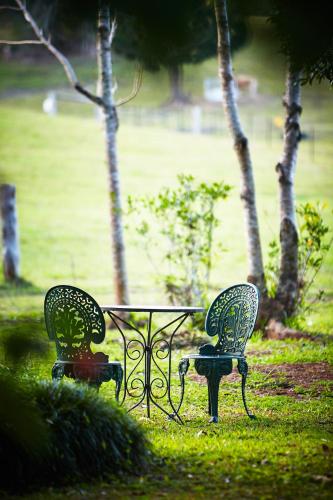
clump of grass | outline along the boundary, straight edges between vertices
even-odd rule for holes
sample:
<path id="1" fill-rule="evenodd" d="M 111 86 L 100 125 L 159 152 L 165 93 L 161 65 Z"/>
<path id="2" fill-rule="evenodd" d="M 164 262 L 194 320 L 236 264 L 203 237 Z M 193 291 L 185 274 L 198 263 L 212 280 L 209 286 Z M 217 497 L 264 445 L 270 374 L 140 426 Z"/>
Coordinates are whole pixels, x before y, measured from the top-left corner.
<path id="1" fill-rule="evenodd" d="M 107 475 L 145 469 L 150 459 L 149 444 L 141 427 L 127 414 L 114 403 L 106 402 L 94 391 L 85 386 L 54 382 L 41 381 L 33 383 L 29 391 L 31 406 L 30 414 L 35 417 L 44 433 L 44 446 L 40 446 L 38 439 L 32 443 L 20 437 L 2 412 L 0 423 L 0 460 L 4 467 L 0 482 L 0 487 L 10 489 L 14 488 L 35 487 L 53 484 L 61 485 L 91 479 L 103 478 Z M 22 388 L 17 390 L 17 412 L 20 412 L 20 403 L 23 399 L 27 402 L 26 393 Z M 16 423 L 17 429 L 25 424 L 23 420 Z M 14 387 L 8 387 L 11 391 Z"/>

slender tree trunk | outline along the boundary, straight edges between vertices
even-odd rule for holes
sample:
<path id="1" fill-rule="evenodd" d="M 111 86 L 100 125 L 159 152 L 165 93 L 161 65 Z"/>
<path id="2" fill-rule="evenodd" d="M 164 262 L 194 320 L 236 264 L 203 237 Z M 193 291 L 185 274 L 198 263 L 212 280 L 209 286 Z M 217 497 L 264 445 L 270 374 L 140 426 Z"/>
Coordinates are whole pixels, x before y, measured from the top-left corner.
<path id="1" fill-rule="evenodd" d="M 184 93 L 183 84 L 184 79 L 183 76 L 183 65 L 173 65 L 169 66 L 168 70 L 170 85 L 171 97 L 170 95 L 169 103 L 175 103 L 184 104 L 190 102 L 189 96 Z"/>
<path id="2" fill-rule="evenodd" d="M 289 64 L 286 75 L 285 92 L 285 96 L 283 101 L 286 111 L 286 118 L 284 128 L 284 141 L 283 152 L 281 160 L 276 167 L 279 183 L 280 211 L 280 239 L 281 249 L 280 272 L 277 293 L 277 299 L 283 306 L 287 316 L 292 314 L 295 309 L 298 295 L 298 236 L 296 220 L 295 198 L 294 187 L 294 179 L 297 159 L 298 145 L 301 136 L 299 122 L 302 109 L 300 105 L 301 100 L 300 77 L 300 72 L 292 70 Z"/>
<path id="3" fill-rule="evenodd" d="M 105 126 L 106 142 L 106 154 L 109 171 L 109 184 L 112 238 L 113 256 L 113 268 L 115 292 L 116 300 L 118 304 L 128 304 L 129 299 L 127 277 L 125 261 L 125 251 L 123 231 L 119 172 L 116 139 L 116 135 L 118 124 L 116 109 L 114 105 L 112 93 L 112 80 L 111 31 L 110 7 L 108 0 L 100 0 L 99 4 L 98 21 L 98 58 L 100 78 L 102 90 L 103 108 Z"/>
<path id="4" fill-rule="evenodd" d="M 17 281 L 19 278 L 20 256 L 19 248 L 18 227 L 16 211 L 15 193 L 16 191 L 14 185 L 4 184 L 0 186 L 0 213 L 2 221 L 3 260 L 3 268 L 5 280 L 9 282 Z"/>
<path id="5" fill-rule="evenodd" d="M 229 128 L 234 141 L 234 145 L 240 166 L 241 172 L 241 198 L 243 203 L 248 254 L 248 280 L 259 287 L 264 297 L 267 295 L 266 289 L 260 237 L 256 203 L 254 179 L 248 141 L 241 127 L 235 95 L 235 84 L 232 69 L 229 26 L 228 21 L 226 0 L 214 0 L 215 13 L 217 26 L 218 40 L 218 47 L 219 71 L 222 88 L 224 110 L 227 118 Z"/>

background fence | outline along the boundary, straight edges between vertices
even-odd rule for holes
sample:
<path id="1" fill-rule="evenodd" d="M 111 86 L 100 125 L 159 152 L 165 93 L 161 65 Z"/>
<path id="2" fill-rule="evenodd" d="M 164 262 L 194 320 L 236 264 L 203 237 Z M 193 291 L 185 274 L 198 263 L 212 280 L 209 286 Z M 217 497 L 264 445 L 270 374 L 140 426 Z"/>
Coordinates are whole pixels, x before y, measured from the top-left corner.
<path id="1" fill-rule="evenodd" d="M 200 105 L 173 107 L 140 107 L 127 105 L 118 108 L 120 123 L 140 127 L 145 126 L 163 128 L 179 132 L 198 134 L 214 134 L 219 135 L 228 134 L 227 125 L 221 104 L 214 106 L 198 106 Z M 282 139 L 284 119 L 281 115 L 271 116 L 260 111 L 256 112 L 252 102 L 252 106 L 244 106 L 241 113 L 244 130 L 250 139 L 261 137 L 268 146 L 272 144 L 274 139 Z M 308 152 L 311 160 L 315 160 L 316 144 L 318 140 L 333 138 L 333 125 L 322 123 L 306 123 L 301 123 L 302 139 L 308 143 Z M 50 115 L 58 114 L 58 103 L 65 102 L 90 103 L 85 97 L 71 91 L 51 91 L 43 102 L 43 111 Z M 96 118 L 101 120 L 101 112 L 100 108 L 93 107 Z"/>

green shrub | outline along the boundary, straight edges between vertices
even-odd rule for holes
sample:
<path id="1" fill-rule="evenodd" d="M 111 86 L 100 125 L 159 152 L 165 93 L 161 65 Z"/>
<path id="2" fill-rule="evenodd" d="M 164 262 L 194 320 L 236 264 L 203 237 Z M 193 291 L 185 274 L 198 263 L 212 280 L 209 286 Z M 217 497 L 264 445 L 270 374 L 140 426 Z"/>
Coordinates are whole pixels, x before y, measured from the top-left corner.
<path id="1" fill-rule="evenodd" d="M 0 480 L 0 488 L 14 488 L 18 489 L 23 486 L 34 472 L 34 464 L 40 462 L 46 455 L 48 451 L 48 440 L 49 436 L 47 423 L 43 421 L 36 404 L 31 397 L 31 393 L 23 383 L 18 381 L 10 370 L 2 367 L 0 374 L 0 461 L 1 465 Z"/>
<path id="2" fill-rule="evenodd" d="M 33 383 L 29 391 L 32 412 L 36 412 L 36 418 L 41 426 L 46 428 L 45 447 L 26 446 L 24 441 L 18 437 L 16 432 L 9 433 L 10 421 L 6 422 L 3 414 L 0 423 L 0 460 L 2 464 L 0 488 L 20 488 L 29 486 L 33 487 L 51 484 L 62 484 L 102 477 L 106 475 L 141 470 L 148 464 L 150 454 L 149 445 L 142 430 L 134 420 L 114 403 L 106 402 L 94 390 L 82 385 L 42 381 Z M 24 391 L 21 389 L 17 391 L 17 412 L 20 412 L 21 401 L 27 399 Z M 25 425 L 23 420 L 20 424 Z"/>
<path id="3" fill-rule="evenodd" d="M 296 315 L 303 316 L 307 313 L 313 304 L 323 299 L 324 294 L 324 290 L 319 290 L 314 294 L 313 289 L 317 275 L 333 243 L 333 239 L 330 229 L 324 222 L 323 216 L 325 205 L 318 202 L 314 204 L 308 203 L 297 205 L 298 224 L 299 228 L 298 241 L 298 296 L 296 306 Z M 280 246 L 276 238 L 269 243 L 268 262 L 265 268 L 265 272 L 267 280 L 268 293 L 272 297 L 276 297 L 279 277 Z M 311 291 L 313 296 L 312 302 L 308 300 Z"/>
<path id="4" fill-rule="evenodd" d="M 210 278 L 215 250 L 219 249 L 219 256 L 222 248 L 215 236 L 215 230 L 220 226 L 220 221 L 215 212 L 219 202 L 228 198 L 231 187 L 223 182 L 197 183 L 192 175 L 178 175 L 178 186 L 174 188 L 164 187 L 158 194 L 151 196 L 129 197 L 127 215 L 131 217 L 131 228 L 134 228 L 144 246 L 148 259 L 154 266 L 158 281 L 162 283 L 165 292 L 171 304 L 178 304 L 205 306 L 207 301 L 206 297 L 210 282 Z M 151 253 L 152 246 L 157 246 L 161 261 L 154 263 Z"/>

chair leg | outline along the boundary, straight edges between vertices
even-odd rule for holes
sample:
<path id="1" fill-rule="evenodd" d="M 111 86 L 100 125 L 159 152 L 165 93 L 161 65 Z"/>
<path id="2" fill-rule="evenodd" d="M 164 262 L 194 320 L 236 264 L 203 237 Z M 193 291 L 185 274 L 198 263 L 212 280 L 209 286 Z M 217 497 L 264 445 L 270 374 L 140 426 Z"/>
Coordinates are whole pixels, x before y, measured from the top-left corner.
<path id="1" fill-rule="evenodd" d="M 211 417 L 210 420 L 211 423 L 218 423 L 218 398 L 219 386 L 222 376 L 230 374 L 232 370 L 232 360 L 228 359 L 220 360 L 210 359 L 207 357 L 203 358 L 199 358 L 195 359 L 195 368 L 198 374 L 206 376 L 208 388 L 208 411 Z"/>
<path id="2" fill-rule="evenodd" d="M 120 365 L 116 367 L 115 374 L 115 378 L 114 376 L 116 383 L 116 391 L 115 393 L 116 401 L 119 402 L 119 396 L 121 388 L 123 377 L 123 369 Z"/>
<path id="3" fill-rule="evenodd" d="M 245 359 L 239 359 L 238 362 L 238 370 L 242 377 L 242 397 L 245 410 L 247 414 L 250 419 L 254 419 L 256 418 L 254 414 L 248 409 L 246 401 L 245 388 L 246 390 L 246 382 L 248 371 L 248 365 Z"/>
<path id="4" fill-rule="evenodd" d="M 52 368 L 52 379 L 55 380 L 61 380 L 64 376 L 64 365 L 61 363 L 59 363 L 55 362 Z"/>
<path id="5" fill-rule="evenodd" d="M 211 417 L 210 420 L 211 423 L 218 423 L 218 400 L 219 386 L 222 375 L 218 371 L 213 368 L 210 374 L 206 375 L 208 387 L 208 401 L 209 413 Z"/>
<path id="6" fill-rule="evenodd" d="M 89 387 L 95 389 L 98 393 L 101 386 L 101 383 L 100 382 L 92 381 L 88 381 L 88 383 Z M 80 380 L 76 381 L 79 383 L 80 383 Z"/>

